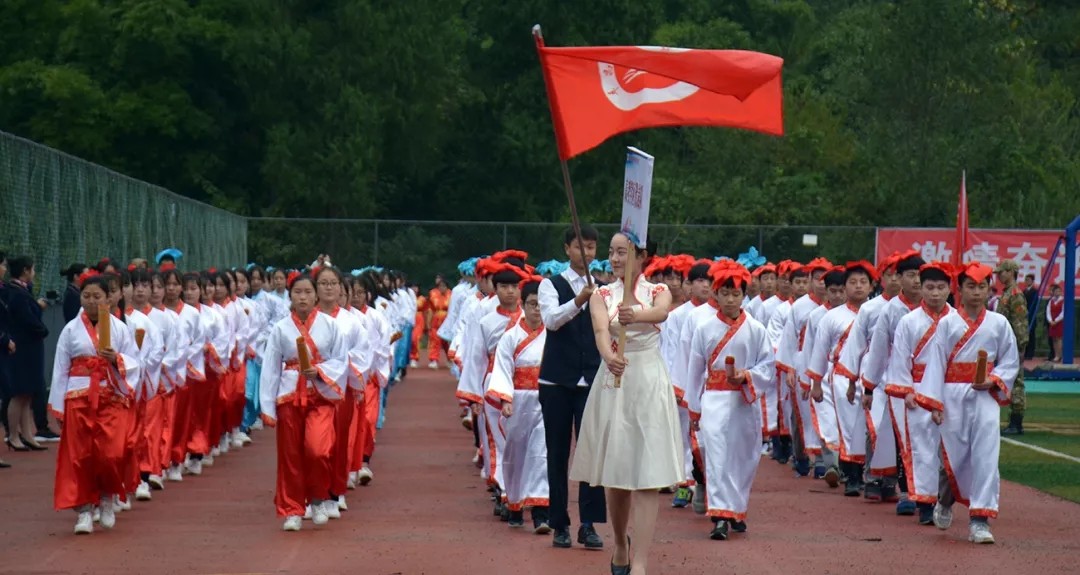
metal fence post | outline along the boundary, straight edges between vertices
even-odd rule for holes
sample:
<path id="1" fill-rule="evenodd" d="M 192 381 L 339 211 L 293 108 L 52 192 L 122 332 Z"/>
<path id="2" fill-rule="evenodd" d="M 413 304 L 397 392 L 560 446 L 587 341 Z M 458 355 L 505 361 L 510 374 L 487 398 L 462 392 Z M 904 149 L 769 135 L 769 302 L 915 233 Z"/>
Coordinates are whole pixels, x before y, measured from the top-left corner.
<path id="1" fill-rule="evenodd" d="M 761 227 L 758 227 L 758 242 L 757 249 L 759 253 L 765 253 L 764 239 L 763 230 Z"/>
<path id="2" fill-rule="evenodd" d="M 503 235 L 503 249 L 504 251 L 508 249 L 508 233 L 507 226 L 505 223 L 502 225 Z"/>
<path id="3" fill-rule="evenodd" d="M 374 224 L 373 256 L 373 260 L 372 265 L 378 265 L 379 253 L 379 223 L 376 221 Z"/>

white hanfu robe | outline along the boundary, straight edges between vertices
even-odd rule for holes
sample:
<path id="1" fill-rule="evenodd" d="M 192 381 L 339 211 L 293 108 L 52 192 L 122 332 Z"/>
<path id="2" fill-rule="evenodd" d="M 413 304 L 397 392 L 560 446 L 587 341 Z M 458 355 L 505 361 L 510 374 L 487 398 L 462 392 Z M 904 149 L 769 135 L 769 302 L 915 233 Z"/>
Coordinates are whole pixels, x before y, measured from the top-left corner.
<path id="1" fill-rule="evenodd" d="M 884 296 L 879 296 L 868 300 L 860 307 L 855 319 L 846 345 L 841 353 L 836 366 L 836 371 L 841 373 L 856 385 L 856 394 L 861 399 L 867 393 L 873 393 L 873 389 L 867 389 L 860 383 L 861 363 L 869 347 L 880 312 L 891 299 Z M 877 440 L 877 426 L 873 422 L 869 410 L 863 410 L 867 422 L 867 429 L 869 436 L 868 447 L 872 448 Z M 871 471 L 872 475 L 878 476 L 885 469 L 877 472 Z M 893 450 L 893 457 L 895 462 L 895 450 Z M 873 463 L 873 455 L 869 454 Z M 888 412 L 886 408 L 881 412 Z M 887 467 L 895 467 L 894 464 Z"/>
<path id="2" fill-rule="evenodd" d="M 678 404 L 680 431 L 684 449 L 684 460 L 688 485 L 693 485 L 693 452 L 696 441 L 691 435 L 689 410 L 685 398 L 685 383 L 681 378 L 685 377 L 686 367 L 689 360 L 689 349 L 680 345 L 684 327 L 690 321 L 694 311 L 702 307 L 705 302 L 691 299 L 671 311 L 663 325 L 661 335 L 668 348 L 665 354 L 662 346 L 662 353 L 665 357 Z M 687 345 L 693 333 L 689 331 Z"/>
<path id="3" fill-rule="evenodd" d="M 707 483 L 707 515 L 741 522 L 746 516 L 750 492 L 760 459 L 760 447 L 762 439 L 762 415 L 758 402 L 758 390 L 772 383 L 775 376 L 775 366 L 765 327 L 744 312 L 735 321 L 718 312 L 697 324 L 690 346 L 690 359 L 687 371 L 687 401 L 692 418 L 698 421 L 704 454 Z M 746 380 L 740 384 L 729 382 L 726 371 L 726 359 L 733 357 L 735 370 L 746 373 Z"/>
<path id="4" fill-rule="evenodd" d="M 905 409 L 902 399 L 892 398 L 885 391 L 884 380 L 893 346 L 893 341 L 900 318 L 919 306 L 900 294 L 880 307 L 874 318 L 874 324 L 867 349 L 859 363 L 858 373 L 865 394 L 868 390 L 874 395 L 868 419 L 868 429 L 872 443 L 870 470 L 872 476 L 892 477 L 898 474 L 896 467 L 898 451 L 902 454 L 906 452 L 903 433 L 899 424 L 903 422 Z"/>
<path id="5" fill-rule="evenodd" d="M 839 445 L 827 446 L 824 439 L 825 433 L 830 432 L 836 428 L 835 414 L 831 408 L 827 409 L 809 397 L 813 381 L 808 372 L 809 364 L 820 322 L 824 315 L 833 308 L 827 301 L 824 304 L 816 308 L 808 315 L 802 351 L 797 356 L 797 367 L 800 377 L 801 395 L 807 395 L 806 403 L 809 407 L 810 415 L 809 422 L 811 431 L 804 439 L 808 450 L 812 448 L 816 454 L 823 454 L 826 448 L 835 452 Z M 831 388 L 823 388 L 823 393 L 831 397 Z"/>
<path id="6" fill-rule="evenodd" d="M 483 400 L 489 378 L 493 368 L 496 348 L 500 339 L 507 329 L 517 324 L 522 312 L 520 308 L 511 312 L 498 306 L 476 323 L 470 335 L 470 340 L 462 360 L 462 377 L 459 383 L 460 396 L 482 405 L 480 435 L 484 467 L 488 484 L 504 488 L 502 472 L 502 456 L 505 445 L 505 434 L 499 426 L 501 413 Z"/>
<path id="7" fill-rule="evenodd" d="M 272 420 L 276 419 L 277 405 L 292 401 L 302 402 L 303 391 L 313 389 L 328 401 L 334 402 L 342 399 L 347 368 L 345 359 L 347 355 L 338 327 L 330 316 L 313 310 L 306 325 L 308 336 L 306 340 L 312 365 L 319 373 L 319 377 L 302 385 L 297 348 L 297 339 L 302 336 L 298 325 L 304 325 L 295 314 L 277 322 L 271 329 L 271 333 L 268 337 L 260 383 L 260 405 L 262 414 Z"/>
<path id="8" fill-rule="evenodd" d="M 943 410 L 944 420 L 940 427 L 943 449 L 943 463 L 954 499 L 969 507 L 970 517 L 997 517 L 1000 486 L 999 468 L 1000 432 L 999 424 L 1000 406 L 1008 405 L 1013 384 L 1020 368 L 1020 359 L 1013 330 L 1007 319 L 999 313 L 984 310 L 976 319 L 968 318 L 962 308 L 940 320 L 928 363 L 939 365 L 938 369 L 927 368 L 921 385 L 917 386 L 916 400 L 921 406 Z M 976 390 L 972 388 L 980 349 L 987 353 L 987 380 L 994 384 L 989 390 Z"/>
<path id="9" fill-rule="evenodd" d="M 790 321 L 786 322 L 775 355 L 777 370 L 785 374 L 794 374 L 794 389 L 788 388 L 791 393 L 794 419 L 793 424 L 800 430 L 805 454 L 815 456 L 821 454 L 821 445 L 819 435 L 814 424 L 815 418 L 811 402 L 806 396 L 810 388 L 810 382 L 805 372 L 805 360 L 809 355 L 809 350 L 806 345 L 809 335 L 813 333 L 810 327 L 810 319 L 816 310 L 823 308 L 821 301 L 808 294 L 796 301 L 792 306 Z M 826 307 L 818 315 L 825 315 Z M 813 341 L 811 336 L 808 341 Z"/>
<path id="10" fill-rule="evenodd" d="M 790 395 L 786 386 L 782 381 L 781 370 L 777 369 L 773 385 L 769 386 L 766 403 L 767 429 L 762 429 L 766 434 L 775 435 L 790 436 L 791 420 Z M 790 300 L 781 300 L 771 312 L 766 328 L 767 336 L 775 359 L 786 323 L 790 321 L 793 304 Z"/>
<path id="11" fill-rule="evenodd" d="M 165 355 L 165 349 L 162 335 L 157 326 L 149 316 L 139 310 L 128 309 L 125 316 L 127 329 L 131 332 L 132 341 L 136 341 L 136 331 L 141 328 L 144 332 L 143 344 L 140 349 L 137 345 L 141 374 L 140 381 L 135 391 L 134 399 L 145 401 L 157 395 L 160 384 L 162 361 Z"/>
<path id="12" fill-rule="evenodd" d="M 940 315 L 934 315 L 924 304 L 904 316 L 897 325 L 885 381 L 885 391 L 891 397 L 900 400 L 900 407 L 906 395 L 921 393 L 920 384 L 927 367 L 927 363 L 933 352 L 933 346 L 929 345 L 939 326 L 939 321 L 955 311 L 946 304 Z M 935 503 L 937 499 L 941 441 L 940 432 L 937 425 L 931 420 L 931 412 L 917 405 L 913 410 L 902 406 L 902 414 L 894 411 L 895 422 L 904 440 L 901 456 L 905 469 L 909 490 L 909 498 L 917 503 Z M 934 370 L 939 367 L 932 363 Z"/>
<path id="13" fill-rule="evenodd" d="M 506 432 L 502 469 L 508 508 L 512 511 L 519 511 L 526 507 L 549 507 L 549 489 L 547 473 L 547 453 L 544 422 L 539 397 L 539 373 L 546 337 L 546 328 L 541 324 L 537 330 L 530 330 L 523 317 L 518 323 L 504 333 L 496 347 L 494 363 L 485 398 L 494 407 L 501 410 L 503 402 L 512 403 L 513 411 L 510 417 L 500 417 L 499 426 Z"/>
<path id="14" fill-rule="evenodd" d="M 867 433 L 864 413 L 861 406 L 861 395 L 857 387 L 853 404 L 846 399 L 850 378 L 836 370 L 836 364 L 848 341 L 858 308 L 848 303 L 829 310 L 821 319 L 817 327 L 813 346 L 807 365 L 807 374 L 812 380 L 821 382 L 823 393 L 822 409 L 817 410 L 823 440 L 829 448 L 838 451 L 841 461 L 861 464 L 865 464 L 866 438 Z M 825 420 L 832 420 L 833 426 L 829 430 Z"/>

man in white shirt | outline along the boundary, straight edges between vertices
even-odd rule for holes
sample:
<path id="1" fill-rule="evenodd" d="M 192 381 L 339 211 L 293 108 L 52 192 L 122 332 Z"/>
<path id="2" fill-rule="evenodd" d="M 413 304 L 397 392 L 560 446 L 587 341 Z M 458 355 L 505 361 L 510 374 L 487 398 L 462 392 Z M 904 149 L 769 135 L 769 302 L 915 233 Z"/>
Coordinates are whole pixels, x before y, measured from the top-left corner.
<path id="1" fill-rule="evenodd" d="M 587 305 L 595 287 L 588 277 L 589 265 L 595 257 L 598 232 L 590 226 L 581 226 L 580 237 L 572 228 L 564 235 L 564 249 L 570 261 L 570 268 L 557 275 L 546 279 L 540 284 L 538 295 L 541 316 L 547 332 L 539 380 L 541 406 L 545 427 L 550 498 L 550 526 L 554 531 L 553 547 L 571 548 L 568 508 L 568 473 L 571 439 L 579 430 L 591 383 L 600 365 L 600 356 L 595 344 L 590 315 Z M 587 548 L 600 549 L 604 544 L 592 524 L 607 522 L 604 488 L 580 483 L 578 500 L 581 525 L 576 539 Z"/>

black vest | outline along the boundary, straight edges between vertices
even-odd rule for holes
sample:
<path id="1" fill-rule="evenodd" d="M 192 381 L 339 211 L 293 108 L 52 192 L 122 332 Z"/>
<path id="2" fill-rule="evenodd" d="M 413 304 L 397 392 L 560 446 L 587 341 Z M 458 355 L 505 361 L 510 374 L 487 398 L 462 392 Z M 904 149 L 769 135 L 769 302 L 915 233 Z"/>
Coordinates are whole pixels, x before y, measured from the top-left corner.
<path id="1" fill-rule="evenodd" d="M 586 304 L 585 308 L 567 323 L 557 330 L 548 329 L 543 353 L 539 379 L 566 387 L 575 387 L 582 378 L 591 385 L 601 363 L 601 357 L 596 347 L 589 305 Z M 568 281 L 560 275 L 555 275 L 549 279 L 557 292 L 560 306 L 574 299 L 575 295 Z"/>

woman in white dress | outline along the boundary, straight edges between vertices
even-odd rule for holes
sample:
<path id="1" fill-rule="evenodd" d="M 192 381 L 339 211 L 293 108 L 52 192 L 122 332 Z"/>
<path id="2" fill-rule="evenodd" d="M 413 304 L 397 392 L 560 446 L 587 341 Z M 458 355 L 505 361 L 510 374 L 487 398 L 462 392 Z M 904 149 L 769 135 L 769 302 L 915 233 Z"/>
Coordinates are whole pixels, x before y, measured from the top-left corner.
<path id="1" fill-rule="evenodd" d="M 623 283 L 621 279 L 597 289 L 591 297 L 590 305 L 596 341 L 603 362 L 590 391 L 576 448 L 570 479 L 605 487 L 608 509 L 615 535 L 615 552 L 611 565 L 613 574 L 645 574 L 648 554 L 654 534 L 659 502 L 656 494 L 659 489 L 685 481 L 685 473 L 676 398 L 660 350 L 660 324 L 666 320 L 672 297 L 666 285 L 649 283 L 640 274 L 646 253 L 621 232 L 611 239 L 609 258 L 616 277 L 623 278 L 628 265 L 635 280 L 631 305 L 623 305 Z M 630 517 L 638 543 L 631 558 L 627 530 Z M 620 332 L 628 334 L 621 359 L 617 348 Z M 615 379 L 621 375 L 621 387 L 615 387 Z"/>

